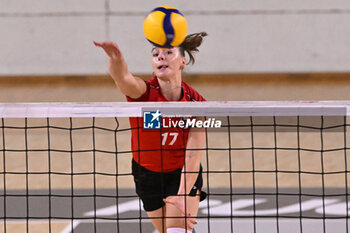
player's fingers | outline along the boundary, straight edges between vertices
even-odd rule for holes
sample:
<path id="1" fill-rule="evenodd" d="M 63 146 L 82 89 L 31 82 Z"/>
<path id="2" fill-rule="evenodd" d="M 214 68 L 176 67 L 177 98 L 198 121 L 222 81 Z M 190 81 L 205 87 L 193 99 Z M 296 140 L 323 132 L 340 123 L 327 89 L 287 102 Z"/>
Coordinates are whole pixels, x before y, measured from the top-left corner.
<path id="1" fill-rule="evenodd" d="M 113 55 L 113 54 L 110 48 L 108 48 L 108 44 L 107 46 L 103 41 L 102 43 L 94 42 L 95 46 L 102 48 L 109 57 L 112 57 Z"/>
<path id="2" fill-rule="evenodd" d="M 94 41 L 93 40 L 94 45 L 100 47 L 102 46 L 102 43 Z"/>
<path id="3" fill-rule="evenodd" d="M 115 43 L 111 41 L 99 42 L 94 41 L 94 44 L 97 46 L 107 49 L 116 51 L 120 51 L 119 46 Z"/>
<path id="4" fill-rule="evenodd" d="M 120 56 L 121 54 L 121 53 L 118 46 L 113 42 L 109 41 L 105 42 L 98 42 L 94 41 L 92 42 L 96 45 L 94 46 L 101 47 L 106 52 L 108 56 L 112 58 L 116 58 Z"/>
<path id="5" fill-rule="evenodd" d="M 191 215 L 189 212 L 187 215 L 187 219 L 188 219 L 192 222 L 196 224 L 197 222 L 196 223 L 196 218 L 191 216 Z"/>
<path id="6" fill-rule="evenodd" d="M 188 213 L 186 218 L 188 223 L 191 223 L 193 225 L 197 224 L 196 218 L 195 217 L 191 217 L 191 215 L 192 214 Z"/>
<path id="7" fill-rule="evenodd" d="M 197 223 L 196 222 L 192 222 L 188 221 L 187 224 L 190 228 L 194 228 L 194 227 Z"/>
<path id="8" fill-rule="evenodd" d="M 187 222 L 187 227 L 194 228 L 194 225 L 198 223 L 193 219 L 188 219 Z"/>

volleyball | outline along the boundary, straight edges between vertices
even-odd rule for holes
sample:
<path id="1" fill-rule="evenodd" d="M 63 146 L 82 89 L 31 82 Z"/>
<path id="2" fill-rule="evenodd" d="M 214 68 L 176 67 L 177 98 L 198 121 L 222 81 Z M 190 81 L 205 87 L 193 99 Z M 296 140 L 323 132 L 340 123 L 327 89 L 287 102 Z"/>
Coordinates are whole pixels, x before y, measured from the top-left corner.
<path id="1" fill-rule="evenodd" d="M 161 6 L 152 10 L 147 16 L 144 21 L 143 28 L 146 39 L 156 47 L 169 48 L 179 46 L 184 40 L 187 34 L 187 22 L 185 18 L 181 12 L 174 7 L 166 6 Z"/>

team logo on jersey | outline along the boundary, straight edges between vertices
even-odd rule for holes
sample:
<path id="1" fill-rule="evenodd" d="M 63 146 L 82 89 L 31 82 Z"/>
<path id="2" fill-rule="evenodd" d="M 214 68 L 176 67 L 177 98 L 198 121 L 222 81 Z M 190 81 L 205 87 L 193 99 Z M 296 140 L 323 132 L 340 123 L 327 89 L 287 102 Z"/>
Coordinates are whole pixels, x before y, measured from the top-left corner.
<path id="1" fill-rule="evenodd" d="M 158 109 L 156 112 L 148 111 L 144 111 L 143 114 L 143 128 L 146 129 L 160 129 L 161 127 L 161 114 Z"/>

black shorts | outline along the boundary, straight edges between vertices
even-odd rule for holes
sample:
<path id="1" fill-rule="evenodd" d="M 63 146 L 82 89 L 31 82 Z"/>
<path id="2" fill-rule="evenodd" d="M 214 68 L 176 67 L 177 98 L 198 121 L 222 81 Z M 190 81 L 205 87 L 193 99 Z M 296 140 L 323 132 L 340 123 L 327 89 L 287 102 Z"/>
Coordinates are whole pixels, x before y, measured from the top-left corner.
<path id="1" fill-rule="evenodd" d="M 163 198 L 170 196 L 178 195 L 177 194 L 180 185 L 181 171 L 183 169 L 179 169 L 172 172 L 165 172 L 161 173 L 148 170 L 132 160 L 132 173 L 134 177 L 134 181 L 136 186 L 136 192 L 142 201 L 143 202 L 143 206 L 146 211 L 153 211 L 158 209 L 164 206 Z M 197 179 L 194 185 L 189 194 L 189 196 L 196 196 L 199 189 L 200 193 L 200 201 L 204 200 L 207 194 L 201 191 L 203 184 L 202 171 L 202 167 L 201 165 Z"/>

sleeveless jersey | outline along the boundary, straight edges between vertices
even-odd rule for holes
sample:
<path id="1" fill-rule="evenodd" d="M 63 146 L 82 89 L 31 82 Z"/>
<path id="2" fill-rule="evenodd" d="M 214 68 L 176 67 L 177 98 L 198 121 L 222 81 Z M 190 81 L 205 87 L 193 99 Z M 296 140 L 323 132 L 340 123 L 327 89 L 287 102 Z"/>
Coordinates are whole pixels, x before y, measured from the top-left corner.
<path id="1" fill-rule="evenodd" d="M 154 172 L 169 172 L 184 167 L 185 152 L 189 130 L 188 128 L 186 129 L 178 127 L 161 127 L 161 129 L 143 129 L 143 117 L 130 117 L 131 135 L 131 143 L 134 160 L 143 167 Z M 157 77 L 153 77 L 152 79 L 146 82 L 147 89 L 143 95 L 137 99 L 133 99 L 127 96 L 126 97 L 128 102 L 142 102 L 146 101 L 159 102 L 169 102 L 161 93 Z M 206 101 L 197 91 L 184 82 L 182 82 L 182 93 L 183 95 L 180 101 Z M 181 118 L 171 118 L 171 120 L 177 121 Z"/>

